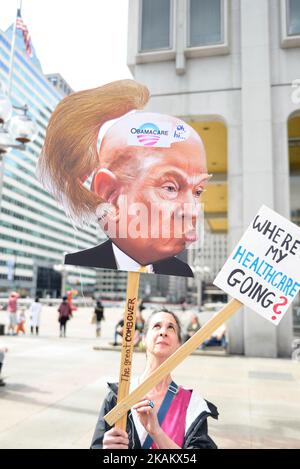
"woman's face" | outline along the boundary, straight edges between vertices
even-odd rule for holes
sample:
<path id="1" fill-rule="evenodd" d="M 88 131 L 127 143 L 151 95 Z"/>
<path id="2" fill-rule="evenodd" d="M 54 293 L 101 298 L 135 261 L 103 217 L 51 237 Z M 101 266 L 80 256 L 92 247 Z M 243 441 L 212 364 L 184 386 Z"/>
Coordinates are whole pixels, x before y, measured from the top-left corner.
<path id="1" fill-rule="evenodd" d="M 175 352 L 179 347 L 181 345 L 178 336 L 178 327 L 176 322 L 174 318 L 171 314 L 164 312 L 160 312 L 155 314 L 151 317 L 147 333 L 145 338 L 145 342 L 147 353 L 147 355 L 151 354 L 157 357 L 167 358 Z"/>

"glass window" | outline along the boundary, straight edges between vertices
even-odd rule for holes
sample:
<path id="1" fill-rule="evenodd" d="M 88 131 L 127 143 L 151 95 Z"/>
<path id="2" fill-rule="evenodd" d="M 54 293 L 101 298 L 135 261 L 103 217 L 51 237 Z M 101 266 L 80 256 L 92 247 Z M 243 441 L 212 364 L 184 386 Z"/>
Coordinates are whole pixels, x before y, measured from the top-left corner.
<path id="1" fill-rule="evenodd" d="M 189 21 L 189 47 L 199 47 L 223 42 L 222 23 L 222 9 L 221 0 L 190 0 Z"/>
<path id="2" fill-rule="evenodd" d="M 300 1 L 298 0 L 288 0 L 287 3 L 287 30 L 288 36 L 300 35 Z"/>
<path id="3" fill-rule="evenodd" d="M 171 47 L 170 40 L 171 7 L 171 0 L 141 0 L 141 7 L 142 8 L 141 15 L 141 51 L 147 51 L 161 49 L 166 49 Z"/>

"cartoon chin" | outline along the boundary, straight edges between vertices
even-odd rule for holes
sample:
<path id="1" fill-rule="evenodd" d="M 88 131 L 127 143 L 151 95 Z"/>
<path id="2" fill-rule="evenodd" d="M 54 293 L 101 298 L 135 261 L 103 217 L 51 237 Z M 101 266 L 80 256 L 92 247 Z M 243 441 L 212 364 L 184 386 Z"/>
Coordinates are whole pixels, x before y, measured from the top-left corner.
<path id="1" fill-rule="evenodd" d="M 167 242 L 163 244 L 159 244 L 157 247 L 156 251 L 161 255 L 161 258 L 166 257 L 170 257 L 178 254 L 185 249 L 185 241 L 182 239 L 172 239 Z"/>

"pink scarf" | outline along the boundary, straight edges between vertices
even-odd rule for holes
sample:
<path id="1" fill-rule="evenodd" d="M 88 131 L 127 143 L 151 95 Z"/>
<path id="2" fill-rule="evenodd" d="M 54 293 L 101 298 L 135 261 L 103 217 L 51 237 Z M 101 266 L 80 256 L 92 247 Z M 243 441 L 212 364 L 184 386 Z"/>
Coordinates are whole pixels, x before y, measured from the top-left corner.
<path id="1" fill-rule="evenodd" d="M 174 398 L 170 406 L 161 426 L 162 430 L 182 449 L 185 433 L 185 422 L 187 409 L 189 404 L 192 393 L 192 391 L 181 388 L 179 388 L 178 392 Z M 153 443 L 150 449 L 158 449 L 154 442 Z"/>

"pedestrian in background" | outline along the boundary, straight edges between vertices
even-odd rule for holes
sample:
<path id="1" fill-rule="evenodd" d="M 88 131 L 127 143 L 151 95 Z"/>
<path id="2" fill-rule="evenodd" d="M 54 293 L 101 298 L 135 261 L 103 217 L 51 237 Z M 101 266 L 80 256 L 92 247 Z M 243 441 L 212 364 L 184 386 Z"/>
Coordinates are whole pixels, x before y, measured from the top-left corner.
<path id="1" fill-rule="evenodd" d="M 117 323 L 114 330 L 114 341 L 112 344 L 113 346 L 117 346 L 118 344 L 118 336 L 123 337 L 124 322 L 124 318 L 122 317 Z"/>
<path id="2" fill-rule="evenodd" d="M 9 297 L 8 300 L 7 305 L 7 309 L 9 317 L 8 334 L 11 330 L 12 331 L 12 335 L 16 335 L 15 329 L 17 325 L 17 301 L 20 295 L 16 292 L 12 292 Z"/>
<path id="3" fill-rule="evenodd" d="M 58 322 L 59 320 L 60 326 L 60 337 L 66 337 L 66 324 L 68 320 L 72 317 L 72 309 L 69 303 L 68 302 L 67 296 L 65 296 L 61 299 L 63 300 L 58 309 L 59 315 Z"/>
<path id="4" fill-rule="evenodd" d="M 226 328 L 225 324 L 223 324 L 213 332 L 210 338 L 202 343 L 200 347 L 203 351 L 206 347 L 210 347 L 219 346 L 224 348 L 225 350 L 227 347 L 226 332 Z"/>
<path id="5" fill-rule="evenodd" d="M 101 321 L 105 319 L 104 316 L 104 308 L 101 302 L 101 300 L 98 300 L 94 311 L 96 328 L 96 337 L 100 337 L 101 333 Z"/>
<path id="6" fill-rule="evenodd" d="M 138 309 L 139 311 L 142 315 L 142 312 L 145 308 L 146 309 L 144 302 L 144 299 L 143 299 L 139 302 Z"/>
<path id="7" fill-rule="evenodd" d="M 16 335 L 18 335 L 20 331 L 21 333 L 22 331 L 23 335 L 27 332 L 25 332 L 25 321 L 26 323 L 25 309 L 26 308 L 22 307 L 20 312 L 18 316 L 17 324 L 16 329 Z"/>
<path id="8" fill-rule="evenodd" d="M 190 339 L 201 327 L 199 320 L 196 314 L 194 314 L 191 319 L 187 327 L 186 333 L 184 337 L 184 341 L 186 341 Z"/>
<path id="9" fill-rule="evenodd" d="M 28 312 L 30 316 L 30 328 L 31 334 L 34 334 L 34 328 L 37 336 L 39 333 L 40 321 L 40 317 L 42 309 L 42 305 L 39 300 L 39 297 L 36 297 L 34 302 L 30 305 Z"/>
<path id="10" fill-rule="evenodd" d="M 142 312 L 145 308 L 143 305 L 142 309 L 140 304 L 139 311 L 136 312 L 135 330 L 134 337 L 134 346 L 136 347 L 143 343 L 142 342 L 144 330 L 145 321 L 142 315 Z"/>

